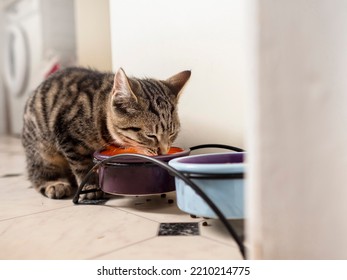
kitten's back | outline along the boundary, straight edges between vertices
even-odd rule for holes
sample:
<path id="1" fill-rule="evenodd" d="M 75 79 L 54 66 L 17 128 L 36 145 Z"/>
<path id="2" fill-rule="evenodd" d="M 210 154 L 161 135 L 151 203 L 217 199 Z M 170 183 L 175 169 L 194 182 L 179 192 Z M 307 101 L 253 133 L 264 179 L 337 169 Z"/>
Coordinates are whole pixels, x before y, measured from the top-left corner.
<path id="1" fill-rule="evenodd" d="M 103 125 L 97 122 L 106 119 L 105 110 L 98 110 L 100 106 L 104 106 L 107 98 L 112 89 L 114 75 L 111 73 L 104 73 L 84 68 L 73 67 L 64 69 L 53 74 L 41 84 L 27 102 L 24 117 L 25 126 L 24 124 L 23 136 L 33 128 L 44 138 L 53 138 L 61 136 L 65 137 L 68 132 L 75 132 L 79 134 L 79 138 L 91 136 L 99 130 L 98 126 Z M 97 117 L 92 114 L 99 114 Z M 107 138 L 109 135 L 103 135 Z M 27 125 L 28 123 L 33 125 Z"/>

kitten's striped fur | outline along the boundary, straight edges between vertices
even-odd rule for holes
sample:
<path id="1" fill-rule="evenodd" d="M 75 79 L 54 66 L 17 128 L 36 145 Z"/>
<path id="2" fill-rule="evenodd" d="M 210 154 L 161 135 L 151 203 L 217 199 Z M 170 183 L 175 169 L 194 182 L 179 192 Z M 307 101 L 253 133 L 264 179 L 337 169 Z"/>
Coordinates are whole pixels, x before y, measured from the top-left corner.
<path id="1" fill-rule="evenodd" d="M 74 187 L 79 184 L 93 164 L 92 159 L 93 152 L 111 143 L 127 146 L 128 145 L 141 147 L 147 154 L 162 154 L 166 152 L 176 137 L 180 127 L 177 111 L 177 104 L 180 92 L 190 76 L 190 71 L 184 71 L 166 80 L 128 78 L 121 68 L 116 74 L 99 72 L 88 69 L 75 67 L 58 71 L 41 84 L 27 102 L 24 115 L 24 124 L 22 136 L 22 142 L 26 152 L 28 176 L 34 187 L 43 194 L 51 198 L 62 198 L 72 195 Z M 88 198 L 93 198 L 94 193 L 90 193 Z"/>

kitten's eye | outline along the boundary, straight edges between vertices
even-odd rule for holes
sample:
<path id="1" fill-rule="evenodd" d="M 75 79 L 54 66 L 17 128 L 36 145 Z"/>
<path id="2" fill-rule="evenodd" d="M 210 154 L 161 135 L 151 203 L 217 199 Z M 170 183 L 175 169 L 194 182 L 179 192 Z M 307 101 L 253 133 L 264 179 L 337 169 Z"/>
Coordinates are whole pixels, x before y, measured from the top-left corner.
<path id="1" fill-rule="evenodd" d="M 132 131 L 137 132 L 141 131 L 141 128 L 135 127 L 127 127 L 125 128 L 121 128 L 124 130 L 128 130 Z"/>
<path id="2" fill-rule="evenodd" d="M 147 137 L 153 139 L 153 140 L 157 140 L 157 136 L 153 134 L 146 134 Z"/>

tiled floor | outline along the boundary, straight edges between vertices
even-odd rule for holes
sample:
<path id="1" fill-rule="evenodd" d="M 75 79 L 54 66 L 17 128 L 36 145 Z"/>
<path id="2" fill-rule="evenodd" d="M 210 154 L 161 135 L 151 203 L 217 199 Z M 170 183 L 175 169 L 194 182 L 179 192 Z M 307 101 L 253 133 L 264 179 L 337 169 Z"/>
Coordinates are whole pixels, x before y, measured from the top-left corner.
<path id="1" fill-rule="evenodd" d="M 95 205 L 73 204 L 71 199 L 61 200 L 54 200 L 46 198 L 30 187 L 30 182 L 26 180 L 25 171 L 25 158 L 19 139 L 6 137 L 0 137 L 0 259 L 242 259 L 236 244 L 219 220 L 199 218 L 194 218 L 178 209 L 175 203 L 168 203 L 168 199 L 176 200 L 174 192 L 170 193 L 164 198 L 159 195 L 142 197 L 112 197 L 103 204 Z M 241 236 L 243 233 L 243 220 L 236 220 L 231 222 Z M 203 227 L 205 221 L 209 224 Z"/>

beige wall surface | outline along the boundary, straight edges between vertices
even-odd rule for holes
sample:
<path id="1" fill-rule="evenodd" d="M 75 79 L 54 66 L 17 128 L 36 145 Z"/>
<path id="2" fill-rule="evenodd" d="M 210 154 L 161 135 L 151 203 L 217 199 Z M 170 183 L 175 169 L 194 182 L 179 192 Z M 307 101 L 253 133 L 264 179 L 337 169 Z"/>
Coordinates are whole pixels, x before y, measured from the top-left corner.
<path id="1" fill-rule="evenodd" d="M 258 70 L 256 87 L 252 93 L 251 124 L 249 138 L 249 194 L 247 202 L 249 212 L 248 237 L 251 258 L 264 259 L 347 259 L 347 187 L 347 151 L 346 147 L 347 139 L 347 55 L 347 23 L 346 18 L 347 2 L 336 0 L 279 1 L 263 0 L 257 1 L 258 7 L 257 18 L 254 22 L 258 33 L 258 42 L 256 48 L 257 57 L 255 62 Z"/>
<path id="2" fill-rule="evenodd" d="M 0 69 L 0 135 L 6 133 L 7 131 L 6 124 L 5 105 L 5 94 L 3 86 L 2 77 L 3 73 L 2 72 L 3 70 L 1 66 Z M 3 8 L 3 4 L 0 4 L 0 38 L 4 38 L 4 21 Z M 1 40 L 0 43 L 0 53 L 3 53 L 3 40 Z M 1 55 L 0 56 L 0 65 L 4 64 L 3 63 L 3 59 Z"/>
<path id="3" fill-rule="evenodd" d="M 111 51 L 110 30 L 109 3 L 108 0 L 75 0 L 76 31 L 77 53 L 78 65 L 94 68 L 101 71 L 112 71 L 112 65 Z"/>
<path id="4" fill-rule="evenodd" d="M 244 31 L 245 27 L 245 1 L 241 0 L 233 1 L 224 0 L 216 1 L 205 0 L 197 1 L 175 0 L 173 5 L 170 1 L 155 0 L 149 1 L 123 0 L 110 0 L 113 68 L 123 67 L 128 74 L 141 77 L 150 77 L 165 79 L 176 73 L 187 69 L 192 71 L 192 75 L 180 99 L 179 112 L 181 118 L 182 128 L 177 144 L 186 147 L 206 143 L 221 143 L 244 147 L 244 112 L 245 82 L 244 78 L 247 41 L 247 37 Z"/>

